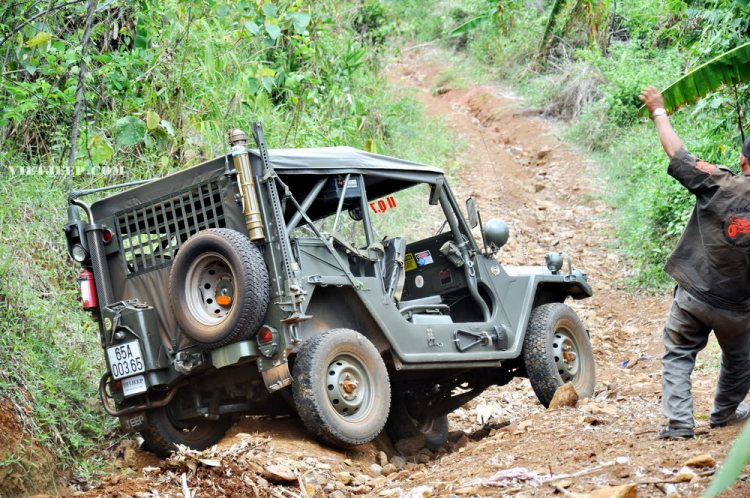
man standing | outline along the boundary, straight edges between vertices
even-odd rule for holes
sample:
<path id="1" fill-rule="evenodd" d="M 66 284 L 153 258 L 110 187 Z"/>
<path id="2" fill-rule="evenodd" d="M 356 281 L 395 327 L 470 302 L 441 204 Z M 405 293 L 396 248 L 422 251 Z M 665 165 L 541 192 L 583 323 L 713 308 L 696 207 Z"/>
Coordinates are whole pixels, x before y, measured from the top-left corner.
<path id="1" fill-rule="evenodd" d="M 639 96 L 650 112 L 656 125 L 661 143 L 670 160 L 668 172 L 696 197 L 696 205 L 677 246 L 666 262 L 665 271 L 677 281 L 673 302 L 664 330 L 663 338 L 665 346 L 662 374 L 662 413 L 669 421 L 659 434 L 660 438 L 690 437 L 694 435 L 694 426 L 691 375 L 699 352 L 706 346 L 711 329 L 715 334 L 722 351 L 721 368 L 709 423 L 712 428 L 742 422 L 750 417 L 750 408 L 744 401 L 750 387 L 750 138 L 744 142 L 739 161 L 741 174 L 736 176 L 728 169 L 704 162 L 687 152 L 669 121 L 660 92 L 655 87 L 646 87 Z"/>

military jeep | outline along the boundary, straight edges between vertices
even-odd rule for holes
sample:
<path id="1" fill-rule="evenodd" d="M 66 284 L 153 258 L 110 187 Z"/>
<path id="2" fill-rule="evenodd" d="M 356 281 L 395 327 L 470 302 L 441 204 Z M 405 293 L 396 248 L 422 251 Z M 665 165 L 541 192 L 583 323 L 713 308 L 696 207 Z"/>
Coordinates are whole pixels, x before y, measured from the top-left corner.
<path id="1" fill-rule="evenodd" d="M 68 222 L 64 228 L 71 257 L 84 267 L 79 278 L 84 306 L 97 320 L 107 367 L 98 387 L 105 412 L 119 419 L 124 432 L 140 432 L 151 451 L 165 457 L 180 444 L 199 450 L 218 442 L 237 416 L 297 415 L 313 436 L 330 445 L 344 447 L 369 442 L 385 429 L 393 439 L 422 435 L 433 450 L 445 443 L 448 433 L 448 414 L 493 385 L 503 385 L 516 377 L 528 377 L 541 404 L 548 405 L 558 387 L 571 381 L 581 396 L 591 395 L 595 385 L 594 361 L 587 329 L 574 311 L 564 304 L 565 298 L 582 299 L 593 295 L 586 275 L 561 254 L 549 253 L 538 266 L 504 267 L 495 258 L 510 234 L 499 218 L 483 224 L 473 199 L 459 205 L 441 169 L 346 147 L 268 150 L 260 123 L 253 123 L 254 150 L 247 147 L 248 137 L 240 130 L 230 130 L 231 153 L 158 179 L 75 192 L 69 197 Z M 121 191 L 87 205 L 83 196 L 118 187 Z"/>

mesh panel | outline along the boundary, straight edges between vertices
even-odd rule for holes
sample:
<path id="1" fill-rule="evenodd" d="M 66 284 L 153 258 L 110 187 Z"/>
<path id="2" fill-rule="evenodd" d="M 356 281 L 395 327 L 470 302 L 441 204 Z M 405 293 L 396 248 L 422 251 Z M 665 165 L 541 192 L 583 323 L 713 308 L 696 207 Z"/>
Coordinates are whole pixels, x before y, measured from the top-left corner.
<path id="1" fill-rule="evenodd" d="M 132 276 L 170 265 L 177 250 L 191 235 L 209 228 L 222 228 L 226 226 L 222 199 L 217 180 L 210 180 L 203 183 L 116 214 L 117 231 L 123 253 L 127 276 Z"/>

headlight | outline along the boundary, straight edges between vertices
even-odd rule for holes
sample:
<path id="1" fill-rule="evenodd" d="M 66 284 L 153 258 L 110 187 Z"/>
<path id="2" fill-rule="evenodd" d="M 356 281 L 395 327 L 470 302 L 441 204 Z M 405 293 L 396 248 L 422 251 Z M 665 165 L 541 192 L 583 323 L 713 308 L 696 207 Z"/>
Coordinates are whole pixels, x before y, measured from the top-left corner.
<path id="1" fill-rule="evenodd" d="M 74 260 L 80 263 L 84 262 L 88 256 L 86 250 L 79 244 L 75 244 L 72 248 L 72 256 Z"/>

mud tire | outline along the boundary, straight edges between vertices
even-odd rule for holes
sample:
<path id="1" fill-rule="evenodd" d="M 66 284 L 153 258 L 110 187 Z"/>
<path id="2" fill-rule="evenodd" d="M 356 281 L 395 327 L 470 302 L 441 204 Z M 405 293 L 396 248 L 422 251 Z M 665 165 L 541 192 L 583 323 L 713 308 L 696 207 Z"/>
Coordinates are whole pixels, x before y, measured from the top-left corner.
<path id="1" fill-rule="evenodd" d="M 199 422 L 192 427 L 182 427 L 174 422 L 168 411 L 169 406 L 148 411 L 146 413 L 150 428 L 140 433 L 149 450 L 161 458 L 168 458 L 172 452 L 177 450 L 177 443 L 198 451 L 204 450 L 220 441 L 232 424 L 231 419 L 225 418 L 213 421 L 207 420 Z"/>
<path id="2" fill-rule="evenodd" d="M 548 407 L 556 390 L 568 380 L 572 382 L 580 398 L 592 396 L 595 388 L 595 362 L 589 336 L 585 326 L 576 313 L 564 303 L 549 303 L 537 307 L 532 311 L 524 341 L 523 356 L 528 378 L 537 397 L 544 406 Z M 569 372 L 563 371 L 564 379 L 559 368 L 559 354 L 557 357 L 555 349 L 559 344 L 559 339 L 564 337 L 575 344 L 578 366 L 576 375 L 571 376 Z"/>
<path id="3" fill-rule="evenodd" d="M 169 284 L 169 299 L 172 310 L 179 326 L 189 338 L 199 345 L 206 348 L 217 348 L 241 340 L 250 339 L 254 337 L 262 323 L 268 306 L 270 285 L 268 271 L 259 248 L 241 233 L 230 229 L 208 229 L 200 232 L 189 238 L 179 250 L 171 268 Z M 210 324 L 202 323 L 190 309 L 191 304 L 194 309 L 202 303 L 195 304 L 196 298 L 187 291 L 187 280 L 193 278 L 193 265 L 196 260 L 207 254 L 212 254 L 226 262 L 234 282 L 234 288 L 231 307 L 220 323 Z"/>
<path id="4" fill-rule="evenodd" d="M 391 401 L 390 384 L 386 367 L 376 348 L 365 336 L 351 329 L 333 329 L 315 336 L 304 343 L 294 362 L 292 391 L 295 407 L 305 427 L 319 440 L 331 446 L 344 449 L 371 441 L 382 431 L 387 419 Z M 341 414 L 342 404 L 334 404 L 337 396 L 328 392 L 339 392 L 335 386 L 346 374 L 347 361 L 353 365 L 354 378 L 359 380 L 352 403 L 361 396 L 362 405 L 349 414 Z"/>
<path id="5" fill-rule="evenodd" d="M 386 431 L 393 442 L 403 439 L 414 437 L 426 437 L 425 446 L 429 449 L 435 451 L 446 444 L 449 434 L 449 422 L 447 414 L 433 419 L 425 420 L 413 418 L 409 412 L 408 403 L 408 392 L 400 391 L 393 391 L 391 409 L 386 426 Z"/>

